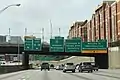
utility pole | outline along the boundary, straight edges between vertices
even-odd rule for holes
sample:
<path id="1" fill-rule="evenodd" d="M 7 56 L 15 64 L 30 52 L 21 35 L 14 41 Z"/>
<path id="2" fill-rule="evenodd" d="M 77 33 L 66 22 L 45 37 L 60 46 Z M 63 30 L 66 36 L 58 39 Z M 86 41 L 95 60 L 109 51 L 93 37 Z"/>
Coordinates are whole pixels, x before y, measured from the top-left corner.
<path id="1" fill-rule="evenodd" d="M 27 34 L 27 28 L 25 28 L 25 37 Z"/>
<path id="2" fill-rule="evenodd" d="M 18 64 L 20 61 L 20 57 L 19 53 L 20 51 L 19 40 L 19 35 L 17 38 L 18 50 L 17 49 L 18 53 L 18 57 L 17 55 L 18 59 Z"/>
<path id="3" fill-rule="evenodd" d="M 10 38 L 11 30 L 9 27 L 8 37 L 9 37 L 8 41 L 10 44 L 10 40 L 11 36 Z"/>
<path id="4" fill-rule="evenodd" d="M 51 33 L 51 40 L 52 38 L 52 23 L 50 19 L 50 23 Z"/>
<path id="5" fill-rule="evenodd" d="M 61 30 L 59 27 L 59 37 L 61 34 L 60 30 Z"/>
<path id="6" fill-rule="evenodd" d="M 44 28 L 42 28 L 42 39 L 44 43 Z"/>

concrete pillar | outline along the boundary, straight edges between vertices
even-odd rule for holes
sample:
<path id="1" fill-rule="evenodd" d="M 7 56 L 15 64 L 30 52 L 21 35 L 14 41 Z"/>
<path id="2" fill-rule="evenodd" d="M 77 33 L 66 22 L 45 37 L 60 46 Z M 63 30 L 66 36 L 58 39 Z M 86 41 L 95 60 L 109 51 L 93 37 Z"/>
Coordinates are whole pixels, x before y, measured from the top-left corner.
<path id="1" fill-rule="evenodd" d="M 25 70 L 29 69 L 29 54 L 24 52 L 21 54 L 23 55 L 22 64 Z"/>
<path id="2" fill-rule="evenodd" d="M 109 68 L 112 69 L 120 69 L 120 47 L 112 47 L 110 48 L 109 49 L 109 54 L 108 52 L 109 56 Z"/>
<path id="3" fill-rule="evenodd" d="M 100 54 L 95 56 L 95 61 L 97 65 L 98 65 L 100 69 L 108 69 L 109 64 L 108 59 L 108 54 Z"/>

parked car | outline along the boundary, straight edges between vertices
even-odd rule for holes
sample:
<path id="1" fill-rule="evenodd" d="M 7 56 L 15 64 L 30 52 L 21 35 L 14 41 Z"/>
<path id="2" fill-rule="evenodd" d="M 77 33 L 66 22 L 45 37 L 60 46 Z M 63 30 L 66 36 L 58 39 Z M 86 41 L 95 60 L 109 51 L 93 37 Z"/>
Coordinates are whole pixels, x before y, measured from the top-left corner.
<path id="1" fill-rule="evenodd" d="M 79 72 L 87 71 L 92 73 L 93 71 L 93 67 L 90 62 L 82 62 L 81 64 L 80 62 L 79 69 L 78 67 Z"/>
<path id="2" fill-rule="evenodd" d="M 47 69 L 49 72 L 50 68 L 49 63 L 42 63 L 41 66 L 41 72 L 44 68 L 45 71 Z"/>
<path id="3" fill-rule="evenodd" d="M 70 71 L 75 72 L 75 67 L 74 63 L 66 63 L 64 67 L 63 72 Z"/>

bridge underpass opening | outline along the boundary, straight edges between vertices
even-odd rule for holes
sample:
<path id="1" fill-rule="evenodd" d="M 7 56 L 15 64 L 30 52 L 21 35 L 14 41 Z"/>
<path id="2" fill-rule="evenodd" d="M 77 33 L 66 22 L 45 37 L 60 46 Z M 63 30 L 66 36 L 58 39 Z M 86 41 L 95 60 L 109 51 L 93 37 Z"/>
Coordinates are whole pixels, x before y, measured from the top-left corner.
<path id="1" fill-rule="evenodd" d="M 55 52 L 57 53 L 50 52 L 42 53 L 36 52 L 32 51 L 34 52 L 28 52 L 25 54 L 31 54 L 32 55 L 37 54 L 38 55 L 42 55 L 51 56 L 49 55 L 56 56 L 70 56 L 83 57 L 89 57 L 89 59 L 93 58 L 95 59 L 91 61 L 94 62 L 93 61 L 99 66 L 100 69 L 108 69 L 109 65 L 108 67 L 108 54 L 100 54 L 102 53 L 98 54 L 99 53 L 95 54 L 87 53 L 89 54 L 84 53 L 86 54 L 80 53 L 69 53 L 63 52 L 65 53 L 57 52 L 59 53 Z M 28 62 L 29 61 L 29 59 L 30 58 L 26 58 L 28 59 L 28 61 L 27 60 L 26 62 L 30 63 Z M 90 62 L 91 60 L 88 61 Z M 82 61 L 77 61 L 80 62 Z M 25 58 L 25 60 L 26 60 L 26 59 Z M 71 60 L 71 62 L 72 62 L 72 61 Z"/>
<path id="2" fill-rule="evenodd" d="M 44 62 L 48 62 L 47 63 L 55 65 L 55 66 L 67 63 L 74 63 L 76 66 L 76 64 L 80 64 L 82 62 L 94 62 L 94 57 L 90 57 L 78 56 L 71 56 L 57 55 L 29 55 L 30 61 L 32 61 L 32 62 L 34 65 L 35 67 L 35 65 L 38 66 L 42 63 Z M 34 62 L 35 63 L 33 63 L 33 62 Z"/>

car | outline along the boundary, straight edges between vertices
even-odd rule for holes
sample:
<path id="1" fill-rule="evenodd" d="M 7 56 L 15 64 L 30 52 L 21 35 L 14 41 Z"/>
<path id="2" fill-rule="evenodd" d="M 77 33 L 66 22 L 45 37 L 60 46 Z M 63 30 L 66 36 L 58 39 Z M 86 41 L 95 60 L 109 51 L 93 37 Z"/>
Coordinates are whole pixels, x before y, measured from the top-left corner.
<path id="1" fill-rule="evenodd" d="M 54 65 L 52 63 L 50 66 L 50 69 L 54 69 Z"/>
<path id="2" fill-rule="evenodd" d="M 56 70 L 63 70 L 64 69 L 64 65 L 58 65 L 56 68 Z"/>
<path id="3" fill-rule="evenodd" d="M 47 69 L 49 72 L 50 68 L 49 63 L 42 63 L 41 66 L 41 72 L 44 68 L 45 71 Z"/>
<path id="4" fill-rule="evenodd" d="M 90 62 L 83 62 L 79 64 L 79 69 L 78 67 L 79 72 L 88 71 L 86 72 L 91 72 L 92 74 L 93 70 L 93 67 Z"/>
<path id="5" fill-rule="evenodd" d="M 98 71 L 99 70 L 99 66 L 94 62 L 90 62 L 92 66 L 94 71 Z"/>
<path id="6" fill-rule="evenodd" d="M 70 71 L 72 71 L 74 74 L 75 70 L 75 66 L 74 63 L 66 63 L 64 67 L 63 72 Z"/>
<path id="7" fill-rule="evenodd" d="M 79 66 L 79 64 L 76 64 L 75 69 L 78 70 Z"/>

